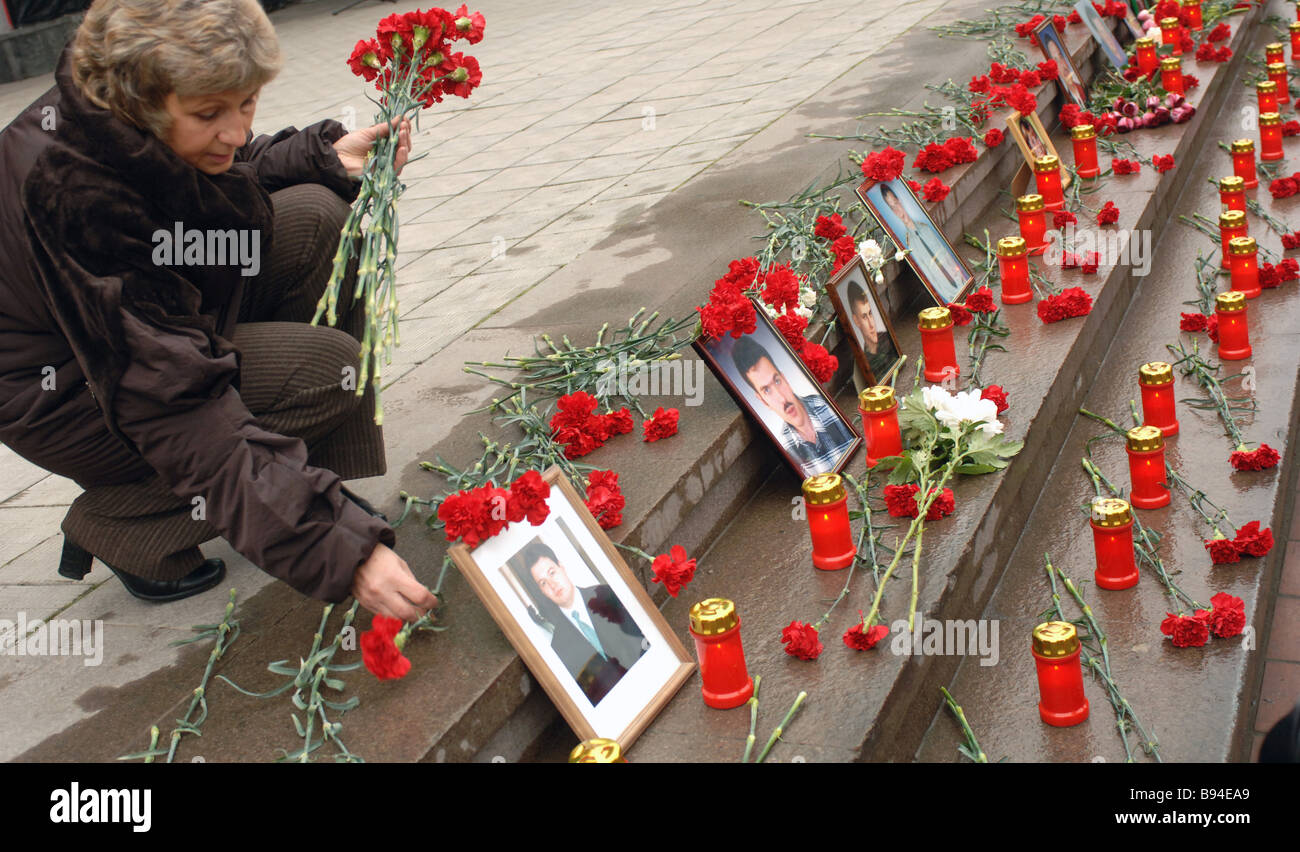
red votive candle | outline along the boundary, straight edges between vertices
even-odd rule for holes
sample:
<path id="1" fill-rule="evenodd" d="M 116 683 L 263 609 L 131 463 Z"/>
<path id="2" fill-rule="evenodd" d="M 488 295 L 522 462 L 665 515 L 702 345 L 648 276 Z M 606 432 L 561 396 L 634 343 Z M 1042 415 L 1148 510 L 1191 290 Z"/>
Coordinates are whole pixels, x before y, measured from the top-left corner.
<path id="1" fill-rule="evenodd" d="M 1277 84 L 1271 80 L 1263 80 L 1256 83 L 1257 97 L 1260 114 L 1278 112 L 1279 108 L 1277 94 Z"/>
<path id="2" fill-rule="evenodd" d="M 957 363 L 953 333 L 954 321 L 948 308 L 944 307 L 932 307 L 921 310 L 918 317 L 918 325 L 922 337 L 923 355 L 925 362 L 924 374 L 927 381 L 938 382 L 950 376 L 955 377 L 961 372 Z"/>
<path id="3" fill-rule="evenodd" d="M 1243 179 L 1245 188 L 1250 189 L 1258 186 L 1254 150 L 1254 141 L 1250 139 L 1240 139 L 1231 143 L 1231 153 L 1233 164 L 1234 174 Z"/>
<path id="4" fill-rule="evenodd" d="M 1277 99 L 1280 104 L 1286 104 L 1290 102 L 1286 65 L 1280 61 L 1271 61 L 1267 65 L 1268 78 L 1277 85 Z"/>
<path id="5" fill-rule="evenodd" d="M 1247 322 L 1246 299 L 1245 294 L 1235 291 L 1216 295 L 1216 315 L 1218 319 L 1218 355 L 1221 360 L 1244 360 L 1252 355 Z"/>
<path id="6" fill-rule="evenodd" d="M 1155 40 L 1148 37 L 1142 37 L 1135 40 L 1135 55 L 1140 73 L 1145 75 L 1158 68 L 1159 60 Z"/>
<path id="7" fill-rule="evenodd" d="M 1064 204 L 1063 188 L 1060 171 L 1060 163 L 1057 157 L 1049 154 L 1035 159 L 1034 166 L 1037 191 L 1043 197 L 1045 209 L 1054 211 L 1061 209 Z"/>
<path id="8" fill-rule="evenodd" d="M 1173 391 L 1174 376 L 1172 366 L 1165 362 L 1151 362 L 1141 366 L 1139 370 L 1139 383 L 1141 391 L 1144 425 L 1158 426 L 1165 437 L 1177 434 L 1179 429 L 1176 413 L 1176 403 Z"/>
<path id="9" fill-rule="evenodd" d="M 1284 63 L 1284 47 L 1282 43 L 1273 42 L 1265 45 L 1264 49 L 1266 65 L 1271 65 L 1277 63 Z"/>
<path id="10" fill-rule="evenodd" d="M 1282 121 L 1280 115 L 1275 113 L 1261 113 L 1258 119 L 1261 139 L 1260 154 L 1260 159 L 1266 161 L 1281 160 L 1284 156 L 1282 142 Z"/>
<path id="11" fill-rule="evenodd" d="M 1133 518 L 1129 503 L 1123 499 L 1113 498 L 1097 498 L 1092 503 L 1090 524 L 1093 530 L 1096 565 L 1094 580 L 1099 587 L 1109 590 L 1120 590 L 1130 588 L 1138 583 L 1139 572 L 1135 563 L 1133 538 L 1132 534 Z"/>
<path id="12" fill-rule="evenodd" d="M 856 548 L 853 540 L 847 503 L 847 496 L 840 475 L 835 473 L 825 473 L 810 477 L 804 481 L 802 488 L 813 547 L 812 559 L 815 567 L 822 570 L 838 570 L 849 567 L 856 557 Z"/>
<path id="13" fill-rule="evenodd" d="M 1167 56 L 1160 59 L 1161 81 L 1162 86 L 1168 93 L 1184 94 L 1184 83 L 1181 68 L 1181 59 L 1177 56 Z"/>
<path id="14" fill-rule="evenodd" d="M 1100 173 L 1097 152 L 1097 135 L 1092 124 L 1079 124 L 1071 128 L 1071 137 L 1077 174 L 1083 178 L 1096 178 Z"/>
<path id="15" fill-rule="evenodd" d="M 1133 507 L 1139 509 L 1153 509 L 1168 505 L 1171 501 L 1170 489 L 1165 485 L 1165 454 L 1163 433 L 1159 427 L 1152 425 L 1143 425 L 1127 431 L 1127 449 L 1131 483 L 1130 502 Z"/>
<path id="16" fill-rule="evenodd" d="M 1297 61 L 1300 56 L 1300 20 L 1289 24 L 1290 39 L 1293 62 Z M 1297 15 L 1300 16 L 1300 4 L 1297 7 Z"/>
<path id="17" fill-rule="evenodd" d="M 721 598 L 710 598 L 693 605 L 689 613 L 691 634 L 694 640 L 701 673 L 703 699 L 706 705 L 718 709 L 730 709 L 745 703 L 753 695 L 753 680 L 748 674 L 740 637 L 740 620 L 732 601 Z"/>
<path id="18" fill-rule="evenodd" d="M 1234 175 L 1219 179 L 1219 187 L 1222 211 L 1236 210 L 1244 215 L 1247 211 L 1245 193 L 1245 182 L 1239 177 Z"/>
<path id="19" fill-rule="evenodd" d="M 1181 36 L 1181 29 L 1178 17 L 1167 17 L 1160 20 L 1159 23 L 1162 35 L 1162 44 L 1172 46 L 1172 55 L 1177 56 L 1182 56 L 1182 51 L 1180 46 Z"/>
<path id="20" fill-rule="evenodd" d="M 1231 269 L 1231 290 L 1243 293 L 1249 300 L 1258 297 L 1261 292 L 1258 273 L 1256 240 L 1248 235 L 1243 237 L 1235 237 L 1229 241 L 1229 246 Z"/>
<path id="21" fill-rule="evenodd" d="M 892 388 L 886 385 L 868 387 L 860 392 L 858 398 L 866 450 L 866 464 L 869 469 L 874 468 L 881 458 L 901 455 L 903 449 L 900 428 L 897 415 L 898 405 Z"/>
<path id="22" fill-rule="evenodd" d="M 1032 255 L 1042 255 L 1047 248 L 1045 207 L 1043 197 L 1036 193 L 1019 196 L 1016 203 L 1020 234 L 1027 244 L 1028 253 Z"/>
<path id="23" fill-rule="evenodd" d="M 616 740 L 608 738 L 595 738 L 582 742 L 571 751 L 568 758 L 568 763 L 624 763 L 628 762 L 622 754 L 621 747 Z"/>
<path id="24" fill-rule="evenodd" d="M 1237 210 L 1229 210 L 1220 214 L 1219 221 L 1221 236 L 1221 268 L 1229 270 L 1231 254 L 1230 244 L 1233 239 L 1246 236 L 1248 227 L 1245 213 Z"/>
<path id="25" fill-rule="evenodd" d="M 1089 706 L 1084 691 L 1080 654 L 1080 646 L 1074 625 L 1067 622 L 1046 622 L 1035 627 L 1032 634 L 1032 652 L 1035 659 L 1040 698 L 1038 706 L 1042 721 L 1055 727 L 1068 727 L 1084 722 L 1088 718 Z"/>
<path id="26" fill-rule="evenodd" d="M 1029 274 L 1027 242 L 1020 236 L 999 238 L 997 249 L 1001 287 L 1001 301 L 1005 304 L 1022 304 L 1034 298 Z"/>
<path id="27" fill-rule="evenodd" d="M 1181 6 L 1188 14 L 1188 25 L 1191 30 L 1198 31 L 1203 29 L 1203 21 L 1201 0 L 1182 0 Z"/>

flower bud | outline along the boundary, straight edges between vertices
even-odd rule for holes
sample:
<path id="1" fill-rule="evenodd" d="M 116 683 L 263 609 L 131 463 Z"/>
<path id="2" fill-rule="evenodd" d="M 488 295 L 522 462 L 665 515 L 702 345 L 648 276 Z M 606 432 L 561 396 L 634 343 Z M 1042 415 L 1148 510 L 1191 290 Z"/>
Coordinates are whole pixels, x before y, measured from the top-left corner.
<path id="1" fill-rule="evenodd" d="M 468 81 L 468 69 L 462 66 L 455 69 L 449 77 L 453 82 L 462 83 Z"/>
<path id="2" fill-rule="evenodd" d="M 471 30 L 473 22 L 469 17 L 463 17 L 456 19 L 455 24 L 458 31 L 465 34 Z"/>
<path id="3" fill-rule="evenodd" d="M 417 51 L 424 46 L 430 35 L 430 31 L 428 27 L 416 25 L 413 29 L 413 50 Z"/>

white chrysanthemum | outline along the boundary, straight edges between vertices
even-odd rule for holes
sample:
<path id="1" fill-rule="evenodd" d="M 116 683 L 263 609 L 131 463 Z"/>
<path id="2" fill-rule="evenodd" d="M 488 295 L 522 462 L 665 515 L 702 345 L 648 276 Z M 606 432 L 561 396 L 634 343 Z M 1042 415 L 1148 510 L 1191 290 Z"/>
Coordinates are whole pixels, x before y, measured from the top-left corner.
<path id="1" fill-rule="evenodd" d="M 977 424 L 979 429 L 987 435 L 1001 434 L 1004 426 L 997 418 L 997 405 L 991 400 L 982 399 L 978 390 L 960 392 L 955 395 L 950 395 L 940 387 L 931 386 L 922 390 L 927 406 L 933 410 L 938 421 L 955 429 L 960 429 L 963 423 Z"/>
<path id="2" fill-rule="evenodd" d="M 873 269 L 878 268 L 883 262 L 883 252 L 879 244 L 873 239 L 868 239 L 859 246 L 859 252 L 864 261 Z"/>
<path id="3" fill-rule="evenodd" d="M 814 309 L 799 305 L 794 308 L 795 314 L 805 319 L 811 319 L 814 314 Z"/>
<path id="4" fill-rule="evenodd" d="M 812 308 L 816 306 L 818 299 L 818 295 L 817 291 L 811 288 L 804 288 L 800 290 L 799 301 L 802 306 L 806 308 Z"/>

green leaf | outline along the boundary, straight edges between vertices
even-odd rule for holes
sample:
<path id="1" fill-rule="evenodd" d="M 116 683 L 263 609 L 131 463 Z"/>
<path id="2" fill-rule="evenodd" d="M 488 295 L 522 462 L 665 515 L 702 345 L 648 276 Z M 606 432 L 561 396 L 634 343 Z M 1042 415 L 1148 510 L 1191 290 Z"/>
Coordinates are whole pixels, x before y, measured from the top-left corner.
<path id="1" fill-rule="evenodd" d="M 1005 464 L 1001 465 L 972 463 L 968 463 L 957 466 L 955 469 L 955 473 L 966 475 L 977 475 L 990 473 L 1005 467 Z"/>
<path id="2" fill-rule="evenodd" d="M 292 719 L 296 730 L 299 737 L 305 737 L 306 735 L 305 727 L 301 721 L 295 714 L 291 714 L 291 719 Z"/>

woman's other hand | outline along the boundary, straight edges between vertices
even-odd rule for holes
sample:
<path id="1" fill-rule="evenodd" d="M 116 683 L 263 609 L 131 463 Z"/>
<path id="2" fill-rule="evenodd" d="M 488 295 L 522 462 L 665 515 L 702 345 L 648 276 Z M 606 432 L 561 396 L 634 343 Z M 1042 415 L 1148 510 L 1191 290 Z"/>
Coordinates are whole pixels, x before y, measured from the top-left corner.
<path id="1" fill-rule="evenodd" d="M 438 603 L 437 598 L 415 578 L 406 562 L 386 545 L 378 543 L 370 556 L 356 571 L 352 588 L 353 596 L 370 612 L 409 622 L 415 621 Z"/>
<path id="2" fill-rule="evenodd" d="M 367 155 L 373 147 L 376 140 L 389 134 L 390 125 L 381 123 L 349 133 L 332 143 L 340 160 L 350 176 L 360 178 L 364 169 Z M 409 119 L 402 119 L 399 131 L 399 140 L 394 162 L 396 170 L 399 174 L 407 161 L 411 148 L 410 133 L 411 127 Z"/>

